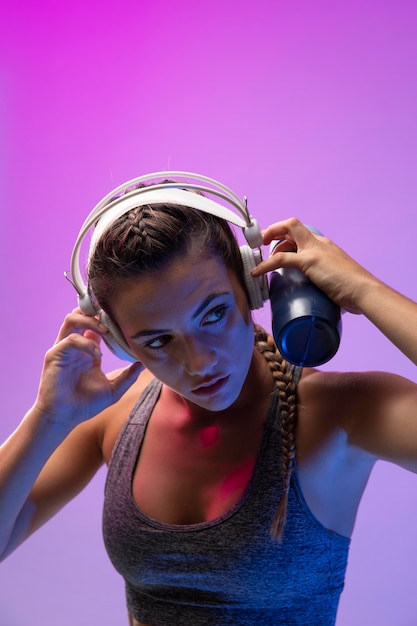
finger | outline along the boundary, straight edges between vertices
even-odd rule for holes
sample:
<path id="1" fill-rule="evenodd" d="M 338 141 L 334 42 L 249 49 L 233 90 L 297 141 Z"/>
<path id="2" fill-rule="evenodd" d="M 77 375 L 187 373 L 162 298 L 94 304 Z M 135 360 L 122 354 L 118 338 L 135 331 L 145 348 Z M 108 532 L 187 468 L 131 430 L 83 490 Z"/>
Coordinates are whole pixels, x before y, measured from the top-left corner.
<path id="1" fill-rule="evenodd" d="M 286 220 L 272 224 L 262 232 L 265 245 L 269 245 L 273 240 L 279 240 L 277 241 L 286 240 L 295 243 L 297 247 L 310 237 L 311 237 L 311 232 L 296 218 L 291 218 Z"/>
<path id="2" fill-rule="evenodd" d="M 280 268 L 294 268 L 301 269 L 301 262 L 299 254 L 292 251 L 288 252 L 277 252 L 268 258 L 259 263 L 252 271 L 251 274 L 254 278 Z"/>
<path id="3" fill-rule="evenodd" d="M 275 254 L 278 252 L 297 252 L 297 247 L 294 241 L 289 240 L 286 239 L 277 241 L 275 240 L 271 241 L 270 255 Z"/>
<path id="4" fill-rule="evenodd" d="M 57 336 L 56 343 L 73 333 L 82 334 L 87 330 L 91 330 L 97 334 L 102 335 L 108 332 L 108 330 L 97 318 L 78 313 L 79 309 L 77 309 L 66 316 Z"/>
<path id="5" fill-rule="evenodd" d="M 83 337 L 95 343 L 96 349 L 93 353 L 94 359 L 94 365 L 101 366 L 102 353 L 100 343 L 101 345 L 101 335 L 91 330 L 86 330 Z"/>
<path id="6" fill-rule="evenodd" d="M 83 334 L 83 336 L 93 341 L 99 346 L 101 341 L 102 334 L 97 333 L 96 330 L 92 330 L 88 329 Z"/>
<path id="7" fill-rule="evenodd" d="M 122 397 L 122 396 L 137 379 L 140 373 L 144 370 L 144 366 L 139 362 L 135 362 L 124 368 L 110 383 L 113 391 L 113 398 L 115 402 Z"/>
<path id="8" fill-rule="evenodd" d="M 63 362 L 68 362 L 75 357 L 81 358 L 86 355 L 94 359 L 100 359 L 102 355 L 99 347 L 95 341 L 77 333 L 73 333 L 55 344 L 46 354 L 46 360 L 49 361 L 55 360 Z"/>

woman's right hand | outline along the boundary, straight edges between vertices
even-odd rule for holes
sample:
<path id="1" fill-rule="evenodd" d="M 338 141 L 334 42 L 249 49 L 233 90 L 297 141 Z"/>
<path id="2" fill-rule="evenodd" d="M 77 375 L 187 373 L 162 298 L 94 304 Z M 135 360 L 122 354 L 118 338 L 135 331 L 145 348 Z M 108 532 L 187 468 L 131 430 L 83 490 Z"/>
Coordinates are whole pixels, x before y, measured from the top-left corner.
<path id="1" fill-rule="evenodd" d="M 109 331 L 95 318 L 86 316 L 77 308 L 66 317 L 54 345 L 46 352 L 37 398 L 33 408 L 40 412 L 46 419 L 70 429 L 94 416 L 118 400 L 136 380 L 143 367 L 141 363 L 134 363 L 125 368 L 113 379 L 109 379 L 101 369 L 100 337 Z"/>

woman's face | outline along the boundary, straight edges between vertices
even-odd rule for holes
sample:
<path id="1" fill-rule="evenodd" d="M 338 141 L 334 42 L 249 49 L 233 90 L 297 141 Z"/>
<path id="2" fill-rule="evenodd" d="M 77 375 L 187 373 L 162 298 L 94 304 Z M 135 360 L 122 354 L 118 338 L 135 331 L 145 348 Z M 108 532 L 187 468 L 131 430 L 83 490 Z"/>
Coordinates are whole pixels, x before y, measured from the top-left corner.
<path id="1" fill-rule="evenodd" d="M 226 268 L 222 260 L 216 257 L 203 258 L 191 252 L 173 261 L 166 269 L 126 282 L 116 291 L 112 307 L 113 314 L 129 346 L 139 359 L 158 379 L 192 403 L 211 411 L 225 410 L 238 398 L 248 373 L 253 354 L 253 327 L 246 295 L 234 273 Z"/>

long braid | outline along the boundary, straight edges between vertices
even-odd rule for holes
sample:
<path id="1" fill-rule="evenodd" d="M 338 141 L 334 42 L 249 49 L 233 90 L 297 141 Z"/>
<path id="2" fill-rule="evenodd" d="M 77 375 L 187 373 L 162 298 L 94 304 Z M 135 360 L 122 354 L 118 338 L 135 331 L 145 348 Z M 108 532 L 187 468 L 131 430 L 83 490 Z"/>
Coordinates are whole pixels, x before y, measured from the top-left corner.
<path id="1" fill-rule="evenodd" d="M 281 542 L 286 521 L 288 500 L 291 476 L 294 468 L 296 451 L 295 440 L 297 410 L 296 397 L 296 385 L 293 381 L 293 368 L 280 354 L 271 335 L 267 334 L 261 326 L 255 324 L 255 345 L 258 350 L 265 358 L 272 373 L 279 396 L 281 422 L 280 422 L 282 449 L 281 479 L 283 484 L 283 494 L 278 505 L 271 528 L 271 535 Z"/>

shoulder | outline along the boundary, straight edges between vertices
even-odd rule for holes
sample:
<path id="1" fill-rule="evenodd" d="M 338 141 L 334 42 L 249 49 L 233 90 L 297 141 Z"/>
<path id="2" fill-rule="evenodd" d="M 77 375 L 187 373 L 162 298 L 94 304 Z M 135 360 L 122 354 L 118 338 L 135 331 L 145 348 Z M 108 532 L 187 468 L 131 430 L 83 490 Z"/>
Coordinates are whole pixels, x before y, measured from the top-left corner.
<path id="1" fill-rule="evenodd" d="M 298 387 L 299 398 L 316 403 L 323 409 L 330 407 L 331 409 L 338 408 L 338 413 L 349 413 L 354 407 L 355 411 L 362 409 L 367 411 L 371 406 L 395 399 L 399 399 L 403 393 L 417 394 L 417 384 L 398 375 L 386 372 L 378 371 L 350 372 L 325 372 L 311 369 L 303 371 Z"/>
<path id="2" fill-rule="evenodd" d="M 414 458 L 417 454 L 417 443 L 407 444 L 407 440 L 417 441 L 417 385 L 413 382 L 395 374 L 378 371 L 354 372 L 322 372 L 308 369 L 301 378 L 298 389 L 298 398 L 300 419 L 313 422 L 315 426 L 324 424 L 333 429 L 337 429 L 345 434 L 347 443 L 354 447 L 368 452 L 377 458 L 388 460 L 404 466 L 404 454 Z"/>

